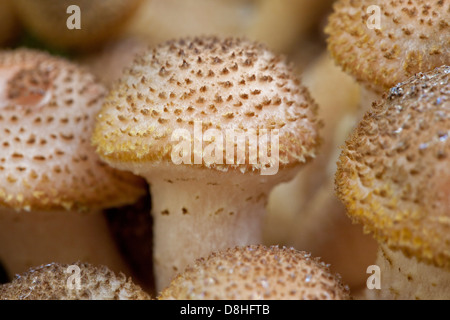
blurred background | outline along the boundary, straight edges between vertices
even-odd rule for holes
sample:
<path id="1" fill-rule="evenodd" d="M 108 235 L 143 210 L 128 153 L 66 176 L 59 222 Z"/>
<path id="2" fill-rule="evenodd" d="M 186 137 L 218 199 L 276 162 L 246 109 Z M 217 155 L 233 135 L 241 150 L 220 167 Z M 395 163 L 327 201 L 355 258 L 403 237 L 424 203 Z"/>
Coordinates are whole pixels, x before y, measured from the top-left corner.
<path id="1" fill-rule="evenodd" d="M 332 270 L 339 273 L 355 293 L 365 286 L 367 267 L 375 262 L 376 243 L 371 237 L 363 234 L 360 226 L 352 224 L 334 193 L 334 174 L 340 147 L 355 123 L 359 107 L 359 86 L 334 63 L 327 53 L 326 37 L 323 31 L 333 6 L 333 0 L 77 0 L 0 0 L 0 45 L 2 49 L 24 47 L 34 48 L 67 58 L 87 68 L 107 87 L 111 86 L 120 76 L 124 68 L 131 64 L 136 54 L 167 40 L 189 36 L 210 35 L 244 37 L 264 43 L 271 49 L 287 58 L 321 108 L 319 114 L 324 124 L 322 131 L 322 147 L 316 159 L 304 168 L 292 182 L 279 186 L 273 191 L 268 204 L 264 236 L 266 245 L 283 245 L 310 252 L 332 266 Z M 105 211 L 118 246 L 134 272 L 133 277 L 148 291 L 153 292 L 151 240 L 152 236 L 150 211 L 148 198 L 133 206 Z M 69 30 L 66 26 L 69 18 L 76 19 L 76 11 L 66 12 L 69 5 L 76 5 L 80 8 L 81 28 Z M 8 281 L 0 266 L 0 281 Z"/>

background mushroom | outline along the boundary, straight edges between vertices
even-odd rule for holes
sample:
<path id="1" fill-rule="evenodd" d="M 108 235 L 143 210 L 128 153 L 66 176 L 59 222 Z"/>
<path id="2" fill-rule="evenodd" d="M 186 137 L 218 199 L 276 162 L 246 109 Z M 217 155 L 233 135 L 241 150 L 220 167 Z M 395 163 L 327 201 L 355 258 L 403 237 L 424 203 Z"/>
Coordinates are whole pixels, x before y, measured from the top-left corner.
<path id="1" fill-rule="evenodd" d="M 72 264 L 66 264 L 52 263 L 29 269 L 27 272 L 17 276 L 12 282 L 6 284 L 0 285 L 0 300 L 150 300 L 151 297 L 122 273 L 117 275 L 105 266 L 96 266 L 86 263 L 77 262 Z"/>
<path id="2" fill-rule="evenodd" d="M 124 35 L 144 37 L 155 45 L 172 39 L 204 34 L 206 29 L 209 34 L 221 36 L 245 36 L 252 40 L 264 43 L 272 50 L 285 53 L 290 52 L 295 46 L 297 42 L 306 39 L 313 28 L 319 24 L 321 15 L 328 11 L 331 7 L 332 0 L 231 0 L 144 0 L 143 4 L 133 17 L 131 22 L 124 30 Z"/>
<path id="3" fill-rule="evenodd" d="M 339 275 L 332 274 L 327 265 L 318 258 L 311 257 L 311 254 L 291 248 L 274 246 L 268 247 L 253 245 L 242 247 L 230 248 L 220 252 L 215 252 L 207 257 L 199 259 L 180 274 L 176 276 L 169 286 L 161 292 L 157 299 L 164 300 L 174 299 L 181 300 L 331 300 L 344 300 L 349 299 L 349 292 L 348 287 L 342 284 Z"/>
<path id="4" fill-rule="evenodd" d="M 126 271 L 126 267 L 111 238 L 102 209 L 132 203 L 145 193 L 144 185 L 141 180 L 127 173 L 122 173 L 109 167 L 100 161 L 90 141 L 96 114 L 100 109 L 106 90 L 86 71 L 67 61 L 41 52 L 22 49 L 22 50 L 0 52 L 0 248 L 0 259 L 9 275 L 23 272 L 30 267 L 51 261 L 66 263 L 79 259 L 92 263 L 106 265 L 115 271 Z"/>
<path id="5" fill-rule="evenodd" d="M 380 98 L 383 93 L 400 82 L 406 80 L 418 72 L 425 72 L 445 64 L 450 65 L 450 5 L 447 1 L 425 0 L 410 1 L 394 0 L 337 0 L 334 7 L 334 13 L 330 16 L 328 25 L 324 31 L 329 35 L 328 48 L 338 64 L 347 72 L 354 76 L 357 81 L 362 85 L 362 114 L 370 108 L 372 102 Z M 380 24 L 376 25 L 378 16 Z"/>
<path id="6" fill-rule="evenodd" d="M 450 168 L 449 164 L 450 148 L 450 67 L 444 66 L 430 72 L 417 75 L 393 88 L 385 101 L 374 104 L 348 140 L 341 155 L 336 176 L 337 193 L 345 205 L 352 220 L 363 224 L 365 231 L 373 234 L 380 243 L 380 248 L 377 264 L 381 268 L 381 290 L 370 291 L 369 296 L 385 299 L 450 299 L 450 273 Z"/>
<path id="7" fill-rule="evenodd" d="M 32 1 L 24 0 L 13 0 L 15 10 L 20 20 L 29 32 L 48 45 L 58 49 L 62 49 L 75 51 L 90 50 L 97 48 L 106 41 L 117 37 L 128 20 L 140 5 L 141 0 L 115 0 L 101 1 L 79 0 L 75 2 L 70 0 L 36 0 Z M 76 13 L 68 10 L 71 5 L 77 5 L 80 9 L 79 17 L 80 23 L 80 29 L 68 29 L 67 23 L 70 17 Z"/>
<path id="8" fill-rule="evenodd" d="M 262 243 L 262 224 L 267 195 L 274 185 L 292 178 L 301 164 L 312 158 L 318 143 L 318 122 L 315 116 L 317 107 L 283 59 L 273 54 L 261 45 L 250 41 L 230 38 L 203 37 L 167 42 L 139 57 L 110 93 L 98 118 L 93 140 L 101 157 L 113 167 L 131 171 L 146 178 L 150 182 L 153 203 L 155 272 L 158 290 L 166 285 L 174 274 L 196 258 L 231 246 Z M 227 134 L 227 130 L 237 135 L 254 133 L 260 147 L 258 160 L 254 164 L 250 158 L 250 140 L 235 141 Z M 215 146 L 222 149 L 209 160 L 204 157 L 208 144 L 203 144 L 203 135 L 210 129 L 214 130 Z M 173 135 L 179 133 L 187 134 L 188 139 L 183 138 L 189 150 L 179 150 L 180 138 Z M 266 163 L 261 155 L 264 145 L 269 145 L 272 159 Z M 272 130 L 278 130 L 279 147 L 275 145 Z M 181 153 L 184 160 L 179 165 L 174 161 Z M 260 173 L 275 169 L 272 175 Z M 238 152 L 244 155 L 244 159 L 238 157 Z"/>
<path id="9" fill-rule="evenodd" d="M 281 244 L 310 252 L 312 255 L 320 257 L 331 264 L 331 270 L 338 272 L 354 292 L 366 287 L 367 276 L 366 272 L 367 266 L 374 263 L 378 246 L 376 241 L 371 236 L 363 234 L 360 226 L 352 224 L 346 214 L 346 209 L 334 193 L 334 177 L 341 146 L 355 125 L 359 99 L 359 88 L 355 80 L 334 64 L 333 60 L 326 51 L 312 63 L 302 74 L 302 80 L 319 106 L 318 114 L 324 125 L 321 134 L 323 142 L 314 161 L 299 172 L 293 180 L 275 187 L 269 197 L 266 220 L 264 226 L 264 245 Z"/>

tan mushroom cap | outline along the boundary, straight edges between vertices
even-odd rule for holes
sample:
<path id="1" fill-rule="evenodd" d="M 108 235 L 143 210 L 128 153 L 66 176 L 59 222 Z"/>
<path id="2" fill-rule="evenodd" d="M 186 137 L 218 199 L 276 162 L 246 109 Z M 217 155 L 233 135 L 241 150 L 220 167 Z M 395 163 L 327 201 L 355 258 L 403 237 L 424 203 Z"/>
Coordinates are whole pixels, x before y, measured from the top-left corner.
<path id="1" fill-rule="evenodd" d="M 137 285 L 132 282 L 131 278 L 127 278 L 123 273 L 117 275 L 105 266 L 101 266 L 97 267 L 87 263 L 77 262 L 71 265 L 55 263 L 40 266 L 29 270 L 25 273 L 17 276 L 12 282 L 6 284 L 0 285 L 0 300 L 150 300 L 150 296 Z M 78 274 L 76 268 L 79 267 L 80 289 L 76 287 L 77 283 L 74 277 Z"/>
<path id="2" fill-rule="evenodd" d="M 360 82 L 368 88 L 381 93 L 419 72 L 431 70 L 445 64 L 450 66 L 450 2 L 443 0 L 338 0 L 335 5 L 334 12 L 330 17 L 326 32 L 329 36 L 328 42 L 330 51 L 337 62 Z M 366 23 L 371 20 L 372 12 L 367 13 L 367 8 L 374 5 L 381 9 L 381 29 L 370 29 Z"/>
<path id="3" fill-rule="evenodd" d="M 417 75 L 393 88 L 385 101 L 374 104 L 347 142 L 341 155 L 336 176 L 337 192 L 353 220 L 363 224 L 366 231 L 372 232 L 381 243 L 386 243 L 392 250 L 400 249 L 408 256 L 415 255 L 418 259 L 443 267 L 450 268 L 450 132 L 450 67 L 444 66 L 431 72 Z"/>
<path id="4" fill-rule="evenodd" d="M 13 0 L 16 10 L 20 19 L 30 32 L 49 44 L 59 48 L 70 49 L 89 49 L 93 47 L 98 47 L 100 43 L 108 39 L 115 37 L 139 6 L 142 0 L 114 0 L 102 1 L 80 0 L 76 1 L 66 0 L 35 0 L 31 1 L 25 0 Z M 70 17 L 75 13 L 72 11 L 66 12 L 71 5 L 77 5 L 80 9 L 80 29 L 69 29 L 66 22 L 73 22 Z"/>
<path id="5" fill-rule="evenodd" d="M 231 248 L 221 252 L 212 253 L 209 257 L 198 259 L 192 267 L 188 267 L 185 271 L 177 276 L 158 298 L 162 300 L 170 299 L 207 300 L 211 299 L 218 300 L 255 300 L 259 299 L 272 300 L 286 300 L 290 299 L 301 300 L 340 300 L 349 298 L 348 287 L 342 284 L 338 275 L 331 274 L 327 265 L 308 253 L 285 247 L 281 248 L 277 246 L 266 247 L 259 245 Z"/>
<path id="6" fill-rule="evenodd" d="M 263 139 L 261 131 L 279 129 L 279 158 L 281 165 L 290 165 L 305 161 L 313 156 L 318 143 L 316 111 L 317 107 L 306 89 L 302 86 L 285 60 L 269 51 L 262 45 L 243 39 L 204 37 L 164 43 L 136 59 L 134 64 L 110 93 L 99 116 L 93 139 L 100 155 L 110 163 L 131 162 L 170 162 L 172 149 L 178 142 L 170 141 L 175 129 L 185 129 L 194 137 L 195 122 L 201 122 L 203 133 L 209 129 L 217 129 L 225 135 L 228 129 L 240 134 L 254 129 L 259 139 Z M 228 164 L 224 154 L 223 165 L 216 164 L 215 169 L 237 168 L 251 170 L 259 170 L 260 166 L 250 164 L 248 155 L 244 164 Z"/>
<path id="7" fill-rule="evenodd" d="M 0 51 L 0 206 L 21 210 L 105 208 L 134 202 L 145 190 L 141 180 L 127 173 L 118 172 L 100 161 L 90 141 L 96 115 L 100 108 L 106 92 L 103 86 L 97 84 L 93 76 L 71 63 L 44 53 L 23 49 L 13 51 Z"/>

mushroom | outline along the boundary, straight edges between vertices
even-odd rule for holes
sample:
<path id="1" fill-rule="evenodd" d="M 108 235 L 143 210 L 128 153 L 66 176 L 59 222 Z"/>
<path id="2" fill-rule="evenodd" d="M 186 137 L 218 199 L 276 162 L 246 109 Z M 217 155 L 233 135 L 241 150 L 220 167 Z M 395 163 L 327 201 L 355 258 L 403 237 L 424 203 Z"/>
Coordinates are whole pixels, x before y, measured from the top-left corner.
<path id="1" fill-rule="evenodd" d="M 52 263 L 29 269 L 27 272 L 17 276 L 12 282 L 0 285 L 0 300 L 149 300 L 152 298 L 130 279 L 122 273 L 116 274 L 105 266 L 96 266 L 86 263 L 77 262 L 72 264 L 68 264 Z"/>
<path id="2" fill-rule="evenodd" d="M 359 101 L 359 87 L 355 80 L 336 66 L 329 53 L 325 52 L 302 73 L 303 84 L 310 90 L 312 96 L 320 107 L 318 115 L 324 124 L 322 131 L 323 142 L 314 161 L 298 173 L 292 181 L 275 187 L 269 197 L 264 228 L 264 244 L 282 244 L 310 252 L 331 264 L 331 269 L 338 272 L 354 293 L 366 286 L 367 275 L 365 271 L 368 266 L 374 263 L 378 246 L 376 241 L 371 236 L 363 234 L 360 226 L 351 223 L 346 214 L 345 208 L 334 193 L 334 177 L 336 169 L 336 162 L 339 157 L 340 147 L 355 125 Z"/>
<path id="3" fill-rule="evenodd" d="M 227 247 L 262 243 L 262 225 L 267 195 L 273 186 L 293 177 L 301 165 L 313 157 L 319 140 L 317 131 L 320 124 L 315 117 L 317 106 L 283 59 L 267 50 L 264 46 L 247 40 L 231 38 L 202 37 L 167 42 L 139 57 L 110 93 L 99 116 L 92 140 L 102 159 L 114 167 L 130 171 L 145 178 L 151 185 L 154 227 L 154 255 L 156 286 L 159 290 L 169 283 L 172 276 L 196 258 Z"/>
<path id="4" fill-rule="evenodd" d="M 450 65 L 450 25 L 450 5 L 447 1 L 429 0 L 412 1 L 394 0 L 337 0 L 325 32 L 329 35 L 328 42 L 328 48 L 338 64 L 342 66 L 345 71 L 353 75 L 362 86 L 362 113 L 369 109 L 373 101 L 380 99 L 384 92 L 398 83 L 406 80 L 416 73 L 429 71 L 444 64 Z M 380 25 L 376 25 L 378 17 Z"/>
<path id="5" fill-rule="evenodd" d="M 450 147 L 450 67 L 443 66 L 427 73 L 420 73 L 392 89 L 385 101 L 374 104 L 348 140 L 340 158 L 336 179 L 337 194 L 344 203 L 353 221 L 363 224 L 365 231 L 373 234 L 380 244 L 377 264 L 381 270 L 381 290 L 370 291 L 369 296 L 387 299 L 450 299 L 450 169 L 449 165 Z"/>
<path id="6" fill-rule="evenodd" d="M 23 272 L 30 267 L 53 261 L 66 264 L 78 259 L 97 264 L 104 264 L 116 271 L 126 271 L 126 266 L 112 240 L 102 209 L 133 203 L 145 193 L 145 185 L 142 180 L 127 173 L 123 173 L 109 167 L 100 160 L 90 142 L 96 114 L 100 109 L 106 90 L 86 71 L 67 61 L 38 51 L 20 49 L 0 51 L 0 240 L 0 259 L 9 275 Z"/>
<path id="7" fill-rule="evenodd" d="M 70 0 L 36 0 L 32 1 L 24 0 L 15 0 L 13 3 L 18 16 L 29 32 L 47 44 L 59 49 L 78 50 L 90 50 L 98 47 L 106 41 L 116 37 L 124 26 L 139 7 L 142 0 L 116 0 L 102 1 L 80 0 L 75 2 Z M 75 23 L 77 18 L 79 22 L 79 28 L 69 28 L 69 23 Z M 76 5 L 80 10 L 76 9 L 72 5 Z"/>
<path id="8" fill-rule="evenodd" d="M 124 34 L 131 36 L 142 36 L 157 44 L 175 38 L 187 37 L 193 35 L 204 34 L 206 29 L 211 34 L 221 36 L 245 36 L 251 39 L 264 43 L 272 50 L 276 52 L 289 52 L 300 40 L 308 38 L 310 32 L 319 21 L 321 16 L 331 8 L 332 0 L 232 0 L 144 0 L 144 2 L 129 24 L 125 27 Z"/>
<path id="9" fill-rule="evenodd" d="M 129 37 L 116 40 L 106 43 L 101 49 L 94 52 L 90 52 L 82 56 L 77 59 L 79 63 L 89 69 L 90 72 L 94 75 L 107 87 L 109 87 L 120 78 L 124 69 L 133 62 L 135 55 L 146 50 L 148 46 L 148 41 L 142 39 Z"/>
<path id="10" fill-rule="evenodd" d="M 349 300 L 349 288 L 341 283 L 340 275 L 333 275 L 326 264 L 318 258 L 313 258 L 309 253 L 291 248 L 273 246 L 267 247 L 259 245 L 250 246 L 230 248 L 224 251 L 211 253 L 208 257 L 198 259 L 193 266 L 187 267 L 183 273 L 177 275 L 167 288 L 162 291 L 158 297 L 159 300 L 274 300 Z"/>

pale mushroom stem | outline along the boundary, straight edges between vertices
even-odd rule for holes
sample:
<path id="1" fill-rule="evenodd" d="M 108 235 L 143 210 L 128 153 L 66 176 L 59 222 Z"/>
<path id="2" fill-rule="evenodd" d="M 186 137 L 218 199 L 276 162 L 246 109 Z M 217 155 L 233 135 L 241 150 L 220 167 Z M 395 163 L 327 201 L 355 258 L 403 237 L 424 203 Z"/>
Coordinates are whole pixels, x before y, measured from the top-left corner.
<path id="1" fill-rule="evenodd" d="M 231 247 L 262 243 L 262 228 L 267 200 L 267 196 L 273 186 L 281 179 L 280 175 L 272 176 L 263 176 L 256 174 L 249 178 L 249 173 L 243 174 L 239 171 L 221 172 L 214 170 L 204 169 L 182 174 L 173 168 L 172 172 L 157 173 L 153 172 L 151 176 L 152 212 L 154 224 L 154 266 L 157 291 L 161 290 L 166 287 L 177 273 L 183 271 L 186 266 L 194 263 L 195 259 L 209 255 L 212 251 L 217 251 Z"/>
<path id="2" fill-rule="evenodd" d="M 2 208 L 0 212 L 0 259 L 10 277 L 23 272 L 34 266 L 51 262 L 64 263 L 72 263 L 79 260 L 86 261 L 95 265 L 105 265 L 115 272 L 122 272 L 129 275 L 129 270 L 121 256 L 108 229 L 107 222 L 102 212 L 94 211 L 85 212 L 63 211 L 43 212 L 45 211 L 21 212 Z"/>
<path id="3" fill-rule="evenodd" d="M 370 90 L 363 86 L 361 86 L 360 93 L 360 108 L 358 113 L 360 120 L 363 116 L 363 115 L 371 109 L 373 103 L 383 98 L 383 94 L 382 93 L 378 93 L 372 90 Z"/>
<path id="4" fill-rule="evenodd" d="M 450 286 L 450 271 L 443 268 L 439 268 L 427 263 L 419 261 L 414 257 L 409 258 L 401 251 L 395 251 L 390 249 L 385 245 L 380 245 L 377 258 L 376 265 L 380 267 L 381 283 L 381 289 L 366 289 L 366 297 L 369 299 L 385 300 L 389 299 L 408 300 L 437 300 L 448 299 L 448 294 Z"/>

